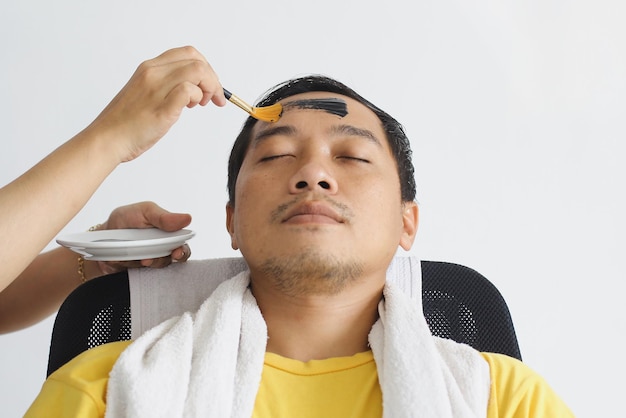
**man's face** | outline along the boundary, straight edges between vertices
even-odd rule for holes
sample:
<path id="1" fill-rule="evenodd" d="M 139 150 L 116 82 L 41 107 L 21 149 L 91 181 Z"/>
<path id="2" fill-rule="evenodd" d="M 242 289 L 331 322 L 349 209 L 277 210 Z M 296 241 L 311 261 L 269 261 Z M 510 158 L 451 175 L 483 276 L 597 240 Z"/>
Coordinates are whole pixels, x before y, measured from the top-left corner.
<path id="1" fill-rule="evenodd" d="M 354 279 L 373 274 L 383 275 L 398 246 L 409 249 L 413 241 L 417 224 L 417 206 L 412 202 L 402 203 L 397 168 L 380 121 L 373 112 L 355 100 L 334 93 L 310 92 L 283 99 L 283 115 L 277 123 L 258 122 L 252 133 L 252 139 L 237 179 L 235 207 L 227 207 L 227 224 L 233 248 L 240 249 L 251 269 L 252 277 L 286 275 L 288 280 L 307 281 L 311 286 L 294 291 L 330 292 L 337 291 Z M 331 285 L 314 285 L 316 279 Z"/>

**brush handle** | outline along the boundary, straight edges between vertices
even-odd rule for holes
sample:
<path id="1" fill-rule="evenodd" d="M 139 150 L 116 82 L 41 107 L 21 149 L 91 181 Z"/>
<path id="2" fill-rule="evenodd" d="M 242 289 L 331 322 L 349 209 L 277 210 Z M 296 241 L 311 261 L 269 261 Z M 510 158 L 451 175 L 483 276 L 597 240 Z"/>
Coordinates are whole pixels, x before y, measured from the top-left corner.
<path id="1" fill-rule="evenodd" d="M 224 94 L 227 100 L 236 105 L 251 115 L 252 115 L 253 111 L 253 108 L 248 104 L 238 97 L 227 90 L 227 89 L 223 88 Z"/>

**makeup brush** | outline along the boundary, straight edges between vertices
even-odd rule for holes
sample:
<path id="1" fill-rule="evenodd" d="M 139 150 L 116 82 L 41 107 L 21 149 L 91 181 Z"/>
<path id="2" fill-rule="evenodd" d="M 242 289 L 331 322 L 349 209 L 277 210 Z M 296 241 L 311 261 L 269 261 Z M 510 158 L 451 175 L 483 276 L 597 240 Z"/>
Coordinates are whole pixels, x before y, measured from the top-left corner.
<path id="1" fill-rule="evenodd" d="M 271 122 L 276 122 L 280 117 L 282 113 L 282 105 L 279 103 L 264 107 L 252 107 L 241 99 L 224 88 L 223 90 L 226 98 L 232 103 L 236 105 L 248 113 L 254 118 L 262 121 Z"/>

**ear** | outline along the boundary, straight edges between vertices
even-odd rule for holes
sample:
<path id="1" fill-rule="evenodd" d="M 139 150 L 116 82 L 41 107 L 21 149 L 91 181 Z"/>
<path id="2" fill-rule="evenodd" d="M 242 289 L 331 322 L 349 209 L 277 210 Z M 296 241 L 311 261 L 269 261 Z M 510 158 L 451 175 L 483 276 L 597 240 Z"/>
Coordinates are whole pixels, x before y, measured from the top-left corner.
<path id="1" fill-rule="evenodd" d="M 234 224 L 235 222 L 234 208 L 227 202 L 226 209 L 226 227 L 229 234 L 231 238 L 231 246 L 233 250 L 238 250 L 239 248 L 236 240 Z"/>
<path id="2" fill-rule="evenodd" d="M 418 229 L 419 213 L 419 209 L 417 203 L 413 201 L 403 203 L 403 229 L 399 244 L 404 250 L 408 251 L 412 246 Z"/>

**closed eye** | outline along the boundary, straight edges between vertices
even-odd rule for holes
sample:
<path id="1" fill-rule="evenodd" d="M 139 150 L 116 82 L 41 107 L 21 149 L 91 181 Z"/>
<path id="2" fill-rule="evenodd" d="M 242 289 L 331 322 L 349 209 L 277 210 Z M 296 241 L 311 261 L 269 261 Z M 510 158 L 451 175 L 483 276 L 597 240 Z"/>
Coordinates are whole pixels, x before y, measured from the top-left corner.
<path id="1" fill-rule="evenodd" d="M 336 158 L 341 159 L 350 160 L 352 161 L 366 163 L 370 163 L 370 161 L 366 159 L 352 156 L 340 156 Z"/>
<path id="2" fill-rule="evenodd" d="M 279 154 L 277 155 L 273 155 L 261 158 L 260 161 L 261 162 L 265 162 L 275 160 L 280 158 L 294 156 L 290 154 Z"/>

